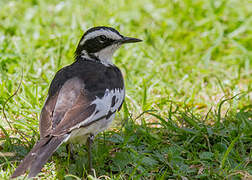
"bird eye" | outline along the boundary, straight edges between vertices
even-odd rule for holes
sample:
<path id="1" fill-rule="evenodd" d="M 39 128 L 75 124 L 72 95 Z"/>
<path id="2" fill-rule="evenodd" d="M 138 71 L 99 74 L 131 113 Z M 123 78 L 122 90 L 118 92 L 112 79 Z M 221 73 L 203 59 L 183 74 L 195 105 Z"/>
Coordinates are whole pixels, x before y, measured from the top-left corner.
<path id="1" fill-rule="evenodd" d="M 105 35 L 100 35 L 102 36 L 98 36 L 97 38 L 100 43 L 104 43 L 106 40 L 107 39 Z"/>

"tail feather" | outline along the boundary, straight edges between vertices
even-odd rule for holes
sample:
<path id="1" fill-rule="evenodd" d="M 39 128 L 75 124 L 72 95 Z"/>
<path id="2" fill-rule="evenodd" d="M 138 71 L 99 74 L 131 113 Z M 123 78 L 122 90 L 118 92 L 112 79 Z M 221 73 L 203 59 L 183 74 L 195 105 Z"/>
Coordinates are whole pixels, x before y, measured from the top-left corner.
<path id="1" fill-rule="evenodd" d="M 14 178 L 19 176 L 23 174 L 28 170 L 30 170 L 29 175 L 29 177 L 33 177 L 37 175 L 39 173 L 43 166 L 56 150 L 64 141 L 67 137 L 68 136 L 61 136 L 57 137 L 47 137 L 43 138 L 38 142 L 36 144 L 24 159 L 21 163 L 16 169 L 14 173 L 12 174 L 11 178 Z"/>

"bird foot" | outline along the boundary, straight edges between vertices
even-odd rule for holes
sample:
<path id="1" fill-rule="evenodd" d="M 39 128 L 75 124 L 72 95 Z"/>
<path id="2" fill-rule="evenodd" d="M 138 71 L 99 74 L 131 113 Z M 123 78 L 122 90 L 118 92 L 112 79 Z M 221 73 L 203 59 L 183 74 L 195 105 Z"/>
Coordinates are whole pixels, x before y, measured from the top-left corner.
<path id="1" fill-rule="evenodd" d="M 68 144 L 66 145 L 66 149 L 69 159 L 71 160 L 75 160 L 74 155 L 73 148 L 72 144 Z"/>
<path id="2" fill-rule="evenodd" d="M 92 134 L 90 134 L 87 140 L 88 155 L 89 167 L 89 172 L 87 172 L 91 175 L 94 175 L 94 172 L 93 174 L 94 170 L 92 164 L 92 146 L 94 139 L 94 135 Z"/>

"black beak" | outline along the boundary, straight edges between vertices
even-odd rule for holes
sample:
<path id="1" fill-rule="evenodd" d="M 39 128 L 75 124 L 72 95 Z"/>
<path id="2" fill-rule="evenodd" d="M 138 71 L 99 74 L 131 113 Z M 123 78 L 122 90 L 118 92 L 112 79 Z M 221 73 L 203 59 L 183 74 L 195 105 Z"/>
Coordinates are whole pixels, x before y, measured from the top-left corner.
<path id="1" fill-rule="evenodd" d="M 135 38 L 127 37 L 123 37 L 123 39 L 119 40 L 119 43 L 123 44 L 128 43 L 132 43 L 141 42 L 142 40 Z"/>

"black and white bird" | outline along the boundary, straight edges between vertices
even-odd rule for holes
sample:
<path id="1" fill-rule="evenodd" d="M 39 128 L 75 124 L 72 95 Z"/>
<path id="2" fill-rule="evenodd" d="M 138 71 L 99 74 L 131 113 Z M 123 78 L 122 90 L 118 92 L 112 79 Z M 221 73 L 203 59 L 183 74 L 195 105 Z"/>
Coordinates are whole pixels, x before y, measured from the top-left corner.
<path id="1" fill-rule="evenodd" d="M 12 176 L 13 179 L 29 171 L 29 177 L 34 177 L 40 172 L 43 166 L 62 143 L 86 143 L 88 146 L 89 155 L 91 155 L 91 145 L 93 137 L 100 132 L 108 128 L 114 118 L 117 111 L 119 111 L 124 101 L 125 93 L 124 81 L 120 69 L 113 64 L 111 60 L 115 51 L 125 43 L 131 43 L 140 42 L 140 39 L 123 36 L 116 30 L 110 27 L 99 26 L 91 28 L 82 36 L 75 53 L 75 62 L 70 65 L 63 68 L 58 71 L 51 83 L 46 101 L 41 111 L 39 128 L 40 132 L 40 139 L 16 169 Z M 91 159 L 89 158 L 90 168 L 91 166 Z"/>

